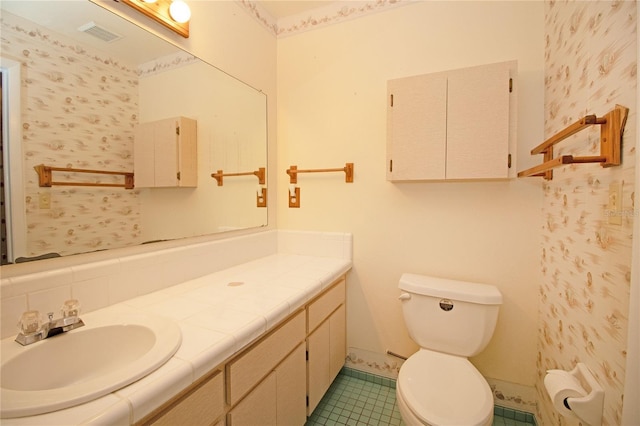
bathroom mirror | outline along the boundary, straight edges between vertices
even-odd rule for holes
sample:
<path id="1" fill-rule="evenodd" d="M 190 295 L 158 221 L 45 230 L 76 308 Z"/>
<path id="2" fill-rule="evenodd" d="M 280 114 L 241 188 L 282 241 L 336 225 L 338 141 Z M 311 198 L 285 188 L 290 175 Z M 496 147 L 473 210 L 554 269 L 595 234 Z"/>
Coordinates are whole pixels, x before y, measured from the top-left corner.
<path id="1" fill-rule="evenodd" d="M 210 175 L 215 172 L 239 173 L 257 170 L 267 165 L 266 95 L 145 30 L 89 1 L 1 1 L 1 7 L 3 94 L 3 174 L 7 191 L 5 209 L 10 226 L 7 230 L 9 262 L 18 257 L 35 257 L 51 253 L 69 255 L 267 225 L 267 209 L 256 206 L 258 179 L 251 175 L 226 178 L 222 187 Z M 134 134 L 138 124 L 179 116 L 197 120 L 197 186 L 190 188 L 125 188 L 101 186 L 64 186 L 40 187 L 34 167 L 40 164 L 55 167 L 125 172 L 133 172 Z M 54 171 L 53 181 L 119 184 L 123 176 Z"/>

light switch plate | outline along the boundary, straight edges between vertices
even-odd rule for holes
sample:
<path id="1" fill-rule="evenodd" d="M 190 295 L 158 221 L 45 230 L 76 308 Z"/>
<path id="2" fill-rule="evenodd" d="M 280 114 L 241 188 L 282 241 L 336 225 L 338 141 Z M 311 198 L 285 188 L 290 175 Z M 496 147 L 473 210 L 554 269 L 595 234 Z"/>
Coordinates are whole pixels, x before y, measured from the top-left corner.
<path id="1" fill-rule="evenodd" d="M 43 192 L 39 194 L 39 208 L 42 209 L 50 209 L 51 207 L 51 196 L 49 192 Z"/>
<path id="2" fill-rule="evenodd" d="M 619 182 L 612 182 L 609 187 L 609 198 L 607 216 L 608 214 L 608 223 L 614 225 L 622 225 L 622 188 Z"/>

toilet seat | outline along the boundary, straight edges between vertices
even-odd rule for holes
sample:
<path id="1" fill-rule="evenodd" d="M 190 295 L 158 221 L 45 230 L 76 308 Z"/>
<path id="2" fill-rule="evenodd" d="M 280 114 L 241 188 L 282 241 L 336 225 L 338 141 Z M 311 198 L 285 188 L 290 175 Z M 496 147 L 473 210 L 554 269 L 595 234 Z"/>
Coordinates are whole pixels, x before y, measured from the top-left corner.
<path id="1" fill-rule="evenodd" d="M 450 425 L 480 425 L 491 424 L 493 416 L 493 397 L 490 387 L 484 378 L 467 358 L 422 349 L 405 361 L 400 370 L 397 382 L 397 392 L 411 413 L 424 424 L 441 426 Z"/>

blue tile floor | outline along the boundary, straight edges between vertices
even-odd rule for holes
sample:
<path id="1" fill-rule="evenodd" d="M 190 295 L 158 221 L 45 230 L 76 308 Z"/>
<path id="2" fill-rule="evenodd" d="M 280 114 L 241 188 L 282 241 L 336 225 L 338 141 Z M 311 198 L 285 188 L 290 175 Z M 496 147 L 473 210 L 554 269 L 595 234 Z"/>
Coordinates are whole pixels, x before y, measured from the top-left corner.
<path id="1" fill-rule="evenodd" d="M 396 402 L 395 387 L 395 381 L 366 373 L 347 368 L 343 368 L 321 401 L 307 421 L 305 426 L 326 425 L 347 425 L 354 426 L 379 425 L 406 426 L 400 416 Z M 493 426 L 528 426 L 536 424 L 534 418 L 531 414 L 504 408 L 496 407 L 494 411 L 494 417 Z"/>

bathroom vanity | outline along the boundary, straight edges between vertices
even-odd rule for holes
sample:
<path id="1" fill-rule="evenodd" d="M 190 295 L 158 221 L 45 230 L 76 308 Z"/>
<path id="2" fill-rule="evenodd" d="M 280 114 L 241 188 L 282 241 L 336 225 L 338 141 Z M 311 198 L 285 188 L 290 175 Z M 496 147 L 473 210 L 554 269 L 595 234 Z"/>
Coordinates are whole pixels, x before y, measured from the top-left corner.
<path id="1" fill-rule="evenodd" d="M 278 424 L 301 425 L 305 423 L 307 414 L 312 412 L 343 365 L 346 355 L 345 314 L 345 280 L 343 276 L 313 300 L 286 319 L 273 330 L 180 394 L 142 420 L 139 424 L 160 425 L 191 424 L 225 424 L 232 425 L 274 425 Z M 309 388 L 309 406 L 305 400 Z"/>
<path id="2" fill-rule="evenodd" d="M 232 425 L 303 424 L 324 394 L 344 363 L 346 355 L 345 311 L 346 273 L 351 269 L 351 236 L 347 234 L 269 232 L 213 243 L 218 254 L 232 247 L 253 248 L 255 258 L 84 314 L 82 318 L 87 325 L 109 316 L 116 318 L 126 313 L 146 313 L 170 318 L 181 328 L 182 344 L 172 358 L 159 368 L 136 382 L 104 396 L 77 406 L 40 415 L 2 420 L 3 425 L 62 424 L 205 424 Z M 7 287 L 11 291 L 11 283 L 2 282 Z"/>

